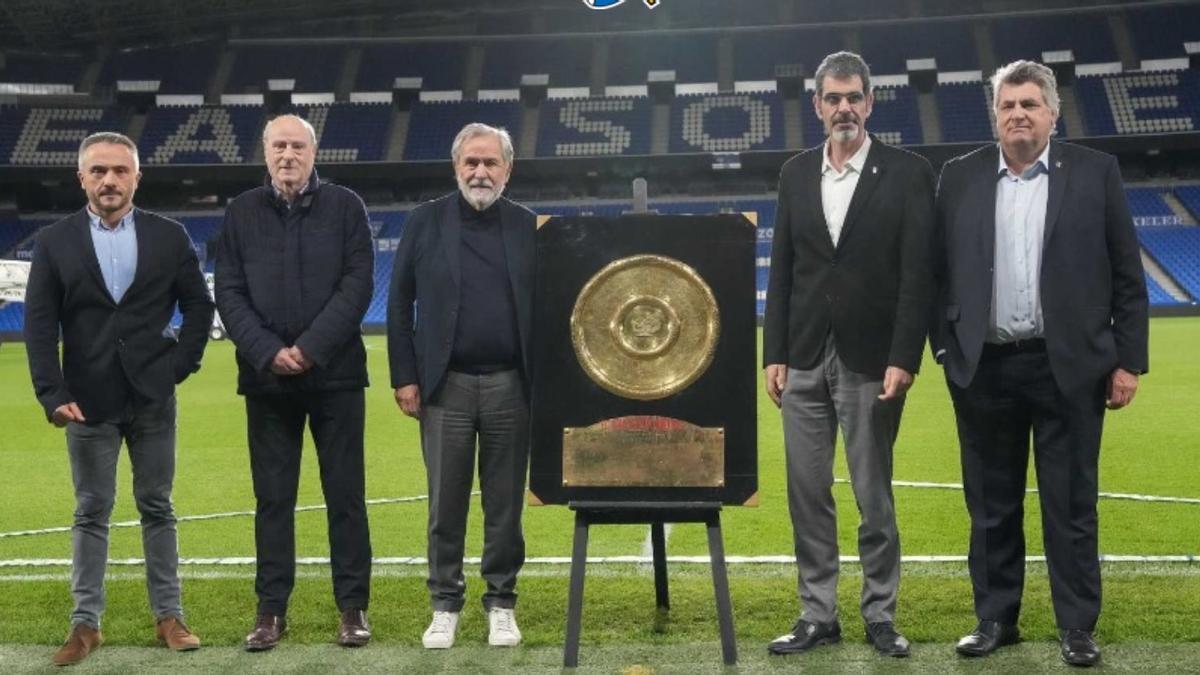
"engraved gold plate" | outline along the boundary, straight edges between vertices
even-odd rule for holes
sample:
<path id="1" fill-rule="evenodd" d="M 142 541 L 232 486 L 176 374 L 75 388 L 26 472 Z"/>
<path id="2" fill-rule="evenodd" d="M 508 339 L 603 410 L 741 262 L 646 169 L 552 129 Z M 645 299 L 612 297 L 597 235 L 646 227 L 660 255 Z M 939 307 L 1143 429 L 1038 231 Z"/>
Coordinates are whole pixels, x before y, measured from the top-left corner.
<path id="1" fill-rule="evenodd" d="M 593 276 L 580 291 L 570 319 L 572 343 L 580 364 L 591 379 L 606 390 L 622 397 L 639 400 L 660 399 L 682 391 L 698 379 L 710 365 L 719 338 L 720 322 L 719 310 L 710 288 L 694 269 L 675 259 L 658 255 L 635 255 L 610 263 Z"/>
<path id="2" fill-rule="evenodd" d="M 654 416 L 632 416 L 603 421 L 588 427 L 563 429 L 563 486 L 573 487 L 722 487 L 724 483 L 724 428 L 705 428 L 670 418 Z"/>

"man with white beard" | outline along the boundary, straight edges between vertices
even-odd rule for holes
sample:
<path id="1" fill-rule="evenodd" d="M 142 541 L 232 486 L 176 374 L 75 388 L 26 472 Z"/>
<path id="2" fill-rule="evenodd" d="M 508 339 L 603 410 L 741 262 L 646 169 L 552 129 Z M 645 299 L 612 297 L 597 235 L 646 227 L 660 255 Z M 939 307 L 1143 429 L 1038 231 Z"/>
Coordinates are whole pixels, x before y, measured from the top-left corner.
<path id="1" fill-rule="evenodd" d="M 522 638 L 514 617 L 516 579 L 526 555 L 521 520 L 529 446 L 528 407 L 536 217 L 531 211 L 501 196 L 513 168 L 513 144 L 506 130 L 476 123 L 466 125 L 453 140 L 451 154 L 459 191 L 417 207 L 408 216 L 397 248 L 388 303 L 388 345 L 391 379 L 396 401 L 403 413 L 419 421 L 423 455 L 427 471 L 429 502 L 428 537 L 429 587 L 433 618 L 422 639 L 426 649 L 445 649 L 453 645 L 464 600 L 463 552 L 477 444 L 484 519 L 484 542 L 481 571 L 487 587 L 481 599 L 488 616 L 490 646 L 516 646 Z"/>
<path id="2" fill-rule="evenodd" d="M 934 175 L 927 160 L 868 135 L 865 125 L 874 103 L 867 64 L 856 54 L 841 52 L 827 56 L 815 72 L 814 110 L 826 129 L 827 141 L 792 158 L 781 169 L 764 327 L 764 371 L 767 393 L 781 409 L 786 460 L 789 508 L 793 527 L 802 613 L 792 629 L 767 646 L 774 655 L 802 652 L 841 640 L 837 603 L 839 556 L 835 503 L 832 492 L 835 441 L 840 427 L 854 500 L 859 512 L 858 545 L 863 575 L 860 609 L 867 641 L 883 656 L 907 657 L 910 647 L 894 624 L 900 569 L 900 544 L 891 485 L 894 447 L 906 394 L 921 362 L 933 287 L 930 264 Z"/>

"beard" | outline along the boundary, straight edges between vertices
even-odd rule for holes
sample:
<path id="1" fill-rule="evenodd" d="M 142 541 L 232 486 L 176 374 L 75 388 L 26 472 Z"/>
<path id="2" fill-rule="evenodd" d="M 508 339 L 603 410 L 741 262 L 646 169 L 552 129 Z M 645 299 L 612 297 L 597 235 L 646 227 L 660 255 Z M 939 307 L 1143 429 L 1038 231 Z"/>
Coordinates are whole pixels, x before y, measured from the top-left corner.
<path id="1" fill-rule="evenodd" d="M 499 199 L 503 191 L 502 187 L 497 189 L 491 181 L 484 180 L 467 182 L 461 179 L 457 179 L 459 190 L 465 200 L 478 211 L 486 210 Z"/>
<path id="2" fill-rule="evenodd" d="M 832 141 L 843 143 L 851 142 L 857 139 L 861 128 L 861 124 L 857 115 L 850 112 L 835 115 L 829 122 L 829 135 Z M 841 124 L 853 124 L 854 126 L 849 129 L 840 129 L 836 128 Z"/>
<path id="3" fill-rule="evenodd" d="M 831 138 L 835 141 L 841 143 L 846 143 L 854 141 L 859 136 L 859 129 L 857 126 L 849 129 L 835 130 L 831 131 Z"/>

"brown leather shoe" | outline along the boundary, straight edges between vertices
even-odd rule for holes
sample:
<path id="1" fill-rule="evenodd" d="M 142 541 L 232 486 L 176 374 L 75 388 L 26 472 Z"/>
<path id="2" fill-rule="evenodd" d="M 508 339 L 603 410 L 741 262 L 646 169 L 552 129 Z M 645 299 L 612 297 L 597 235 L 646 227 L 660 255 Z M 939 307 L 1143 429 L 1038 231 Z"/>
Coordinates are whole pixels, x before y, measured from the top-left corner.
<path id="1" fill-rule="evenodd" d="M 371 633 L 365 610 L 357 609 L 342 610 L 337 640 L 337 644 L 346 647 L 356 647 L 365 646 L 370 641 Z"/>
<path id="2" fill-rule="evenodd" d="M 201 644 L 199 637 L 193 633 L 180 617 L 173 616 L 166 616 L 158 619 L 156 626 L 156 634 L 158 641 L 174 651 L 188 651 L 198 649 Z"/>
<path id="3" fill-rule="evenodd" d="M 256 623 L 253 629 L 245 638 L 244 647 L 246 651 L 254 652 L 270 650 L 275 647 L 286 632 L 286 617 L 267 614 L 259 614 L 256 619 Z"/>
<path id="4" fill-rule="evenodd" d="M 53 663 L 57 666 L 73 665 L 82 661 L 93 651 L 99 648 L 103 642 L 101 631 L 84 623 L 77 623 L 73 627 L 65 643 L 53 656 Z"/>

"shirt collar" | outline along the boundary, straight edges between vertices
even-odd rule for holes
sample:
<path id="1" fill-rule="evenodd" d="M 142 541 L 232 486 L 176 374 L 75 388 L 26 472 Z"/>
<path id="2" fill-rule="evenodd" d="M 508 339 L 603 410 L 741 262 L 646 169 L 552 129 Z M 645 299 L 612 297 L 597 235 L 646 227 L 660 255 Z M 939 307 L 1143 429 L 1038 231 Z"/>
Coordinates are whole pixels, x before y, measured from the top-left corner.
<path id="1" fill-rule="evenodd" d="M 855 172 L 861 174 L 868 153 L 872 142 L 869 134 L 867 134 L 862 145 L 846 162 L 844 167 L 852 168 Z M 827 139 L 822 152 L 822 174 L 829 172 L 837 173 L 833 167 L 829 159 L 829 142 Z"/>
<path id="2" fill-rule="evenodd" d="M 1042 173 L 1048 174 L 1050 143 L 1048 142 L 1036 161 L 1019 176 L 1027 180 L 1031 179 Z M 1006 176 L 1011 175 L 1016 178 L 1016 174 L 1012 174 L 1007 165 L 1002 147 L 997 142 L 998 154 L 998 167 L 997 172 L 999 176 Z"/>
<path id="3" fill-rule="evenodd" d="M 98 230 L 109 232 L 121 231 L 127 227 L 133 226 L 134 220 L 134 209 L 131 208 L 130 211 L 121 218 L 116 227 L 110 228 L 102 222 L 100 216 L 94 213 L 89 205 L 86 210 L 91 226 Z"/>

